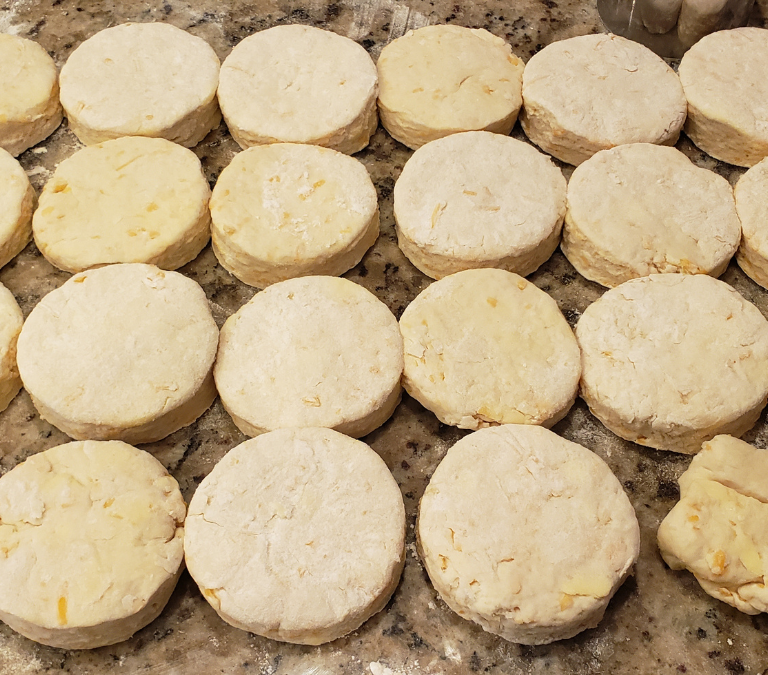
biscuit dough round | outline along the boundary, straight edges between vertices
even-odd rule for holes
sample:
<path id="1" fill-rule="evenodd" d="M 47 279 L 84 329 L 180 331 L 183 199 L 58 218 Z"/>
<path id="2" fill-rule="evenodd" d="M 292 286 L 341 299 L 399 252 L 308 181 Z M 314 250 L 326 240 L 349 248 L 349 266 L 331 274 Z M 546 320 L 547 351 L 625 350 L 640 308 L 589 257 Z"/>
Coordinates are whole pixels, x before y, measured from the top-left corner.
<path id="1" fill-rule="evenodd" d="M 155 619 L 166 605 L 182 570 L 185 505 L 176 481 L 153 456 L 119 441 L 87 441 L 68 443 L 34 455 L 0 478 L 0 619 L 27 638 L 54 647 L 66 649 L 87 649 L 122 642 Z"/>
<path id="2" fill-rule="evenodd" d="M 71 129 L 84 144 L 89 145 L 124 136 L 161 137 L 188 147 L 196 145 L 220 122 L 221 116 L 216 96 L 220 64 L 215 52 L 205 41 L 169 24 L 159 23 L 127 23 L 102 30 L 78 46 L 62 68 L 60 79 L 61 101 Z"/>
<path id="3" fill-rule="evenodd" d="M 684 130 L 687 136 L 702 150 L 717 159 L 740 166 L 751 167 L 768 156 L 768 60 L 768 28 L 744 27 L 712 33 L 703 38 L 683 55 L 678 71 L 688 102 L 688 115 Z"/>
<path id="4" fill-rule="evenodd" d="M 237 45 L 223 63 L 218 94 L 223 115 L 233 137 L 243 149 L 254 145 L 278 142 L 291 142 L 321 145 L 348 154 L 357 152 L 367 146 L 377 124 L 376 100 L 378 85 L 376 67 L 365 49 L 350 39 L 329 31 L 303 25 L 295 24 L 274 27 L 249 36 Z"/>
<path id="5" fill-rule="evenodd" d="M 18 341 L 17 361 L 22 381 L 41 417 L 75 439 L 120 440 L 136 444 L 156 441 L 193 422 L 212 404 L 216 394 L 212 371 L 219 334 L 201 286 L 177 272 L 163 272 L 155 266 L 133 263 L 111 265 L 77 274 L 42 299 L 27 318 Z"/>
<path id="6" fill-rule="evenodd" d="M 378 104 L 382 124 L 391 136 L 412 149 L 453 133 L 472 130 L 484 130 L 508 135 L 516 121 L 522 103 L 521 90 L 524 65 L 505 41 L 482 29 L 472 29 L 451 25 L 433 25 L 410 31 L 384 47 L 377 62 L 380 85 Z"/>
<path id="7" fill-rule="evenodd" d="M 677 149 L 638 142 L 599 152 L 575 169 L 568 185 L 568 205 L 563 232 L 562 251 L 578 272 L 588 279 L 609 287 L 653 273 L 670 273 L 707 274 L 716 277 L 723 273 L 739 245 L 742 231 L 731 187 L 726 179 L 709 170 L 697 167 Z"/>
<path id="8" fill-rule="evenodd" d="M 58 74 L 55 64 L 43 47 L 33 41 L 9 34 L 0 34 L 0 131 L 0 148 L 16 156 L 48 137 L 61 123 L 63 114 L 59 98 Z"/>
<path id="9" fill-rule="evenodd" d="M 35 202 L 35 193 L 23 168 L 8 152 L 0 148 L 0 267 L 4 266 L 14 257 L 23 250 L 31 238 L 32 234 L 31 220 Z"/>
<path id="10" fill-rule="evenodd" d="M 612 596 L 628 575 L 639 554 L 640 540 L 639 527 L 632 505 L 609 467 L 594 453 L 543 428 L 523 425 L 505 425 L 472 433 L 453 445 L 436 469 L 420 502 L 417 536 L 421 556 L 434 587 L 453 611 L 512 642 L 533 645 L 568 638 L 599 623 Z"/>
<path id="11" fill-rule="evenodd" d="M 601 150 L 628 143 L 643 142 L 665 145 L 675 145 L 686 116 L 686 101 L 680 81 L 674 71 L 659 57 L 646 47 L 617 35 L 596 34 L 576 37 L 552 43 L 533 56 L 526 66 L 523 79 L 523 107 L 520 117 L 523 129 L 530 140 L 547 152 L 566 163 L 577 165 Z"/>
<path id="12" fill-rule="evenodd" d="M 481 267 L 497 267 L 525 276 L 533 272 L 551 256 L 558 244 L 566 205 L 566 182 L 560 170 L 544 155 L 527 143 L 497 134 L 480 131 L 459 133 L 431 142 L 417 150 L 406 163 L 394 189 L 394 212 L 399 246 L 412 263 L 425 274 L 437 279 L 462 270 Z"/>
<path id="13" fill-rule="evenodd" d="M 758 309 L 727 284 L 705 275 L 658 274 L 629 281 L 611 290 L 585 310 L 575 329 L 582 355 L 583 370 L 580 393 L 594 415 L 618 436 L 645 446 L 689 454 L 698 452 L 703 442 L 722 432 L 739 437 L 754 425 L 768 399 L 768 323 Z"/>
<path id="14" fill-rule="evenodd" d="M 405 512 L 400 489 L 381 458 L 366 444 L 325 428 L 280 429 L 240 444 L 225 455 L 200 485 L 192 499 L 186 524 L 185 555 L 190 573 L 220 617 L 235 627 L 279 641 L 315 645 L 343 637 L 384 607 L 397 586 L 404 564 Z"/>
<path id="15" fill-rule="evenodd" d="M 348 280 L 329 276 L 310 276 L 280 282 L 257 294 L 226 321 L 222 329 L 214 376 L 223 405 L 241 431 L 251 437 L 281 427 L 328 427 L 354 437 L 366 435 L 381 425 L 391 416 L 401 397 L 400 379 L 403 367 L 403 344 L 397 321 L 388 308 L 366 289 Z"/>
<path id="16" fill-rule="evenodd" d="M 762 286 L 768 288 L 768 157 L 747 171 L 739 180 L 734 189 L 737 211 L 742 225 L 742 240 L 736 255 L 738 264 L 749 277 Z"/>
<path id="17" fill-rule="evenodd" d="M 176 269 L 194 259 L 206 244 L 210 236 L 209 187 L 199 160 L 193 152 L 167 140 L 158 138 L 124 137 L 81 149 L 60 163 L 42 193 L 32 223 L 36 246 L 52 265 L 70 272 L 79 272 L 92 267 L 119 262 L 137 262 L 154 264 L 164 269 Z"/>
<path id="18" fill-rule="evenodd" d="M 14 296 L 4 285 L 0 284 L 0 411 L 5 410 L 21 388 L 22 384 L 19 374 L 16 360 L 17 340 L 23 324 L 23 315 Z"/>
<path id="19" fill-rule="evenodd" d="M 277 143 L 251 148 L 238 154 L 222 172 L 214 189 L 211 204 L 213 250 L 222 266 L 246 284 L 262 288 L 268 285 L 294 277 L 320 274 L 338 276 L 355 266 L 374 243 L 379 233 L 379 215 L 376 190 L 365 167 L 357 160 L 333 150 L 313 145 Z"/>
<path id="20" fill-rule="evenodd" d="M 552 298 L 518 275 L 499 269 L 479 269 L 458 272 L 430 285 L 407 307 L 400 320 L 405 349 L 403 384 L 405 390 L 446 424 L 471 429 L 509 423 L 551 426 L 564 417 L 575 400 L 581 368 L 578 345 L 569 326 Z"/>

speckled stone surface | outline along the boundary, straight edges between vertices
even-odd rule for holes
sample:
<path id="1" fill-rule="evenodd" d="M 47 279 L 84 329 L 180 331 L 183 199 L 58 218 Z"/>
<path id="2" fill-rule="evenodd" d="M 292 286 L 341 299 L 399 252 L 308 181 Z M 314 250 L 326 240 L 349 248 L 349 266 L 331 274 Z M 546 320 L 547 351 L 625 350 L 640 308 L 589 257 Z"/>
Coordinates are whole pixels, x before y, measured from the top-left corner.
<path id="1" fill-rule="evenodd" d="M 455 615 L 437 598 L 415 553 L 413 530 L 419 498 L 441 457 L 465 432 L 439 424 L 434 416 L 406 395 L 390 421 L 365 439 L 383 457 L 402 489 L 408 517 L 408 555 L 402 582 L 386 608 L 349 636 L 317 648 L 278 643 L 228 626 L 210 608 L 185 572 L 163 615 L 127 642 L 90 651 L 65 651 L 34 644 L 0 624 L 0 675 L 64 672 L 81 674 L 124 673 L 181 674 L 206 673 L 305 675 L 394 675 L 486 673 L 494 674 L 679 673 L 714 674 L 768 674 L 768 616 L 749 617 L 707 596 L 689 574 L 670 571 L 661 560 L 655 542 L 656 527 L 678 498 L 677 480 L 691 458 L 642 448 L 612 436 L 579 401 L 554 431 L 589 448 L 605 459 L 624 485 L 638 514 L 643 547 L 635 573 L 616 594 L 600 627 L 550 646 L 526 647 L 505 642 Z M 165 21 L 205 38 L 223 59 L 235 44 L 253 32 L 281 23 L 306 23 L 330 29 L 359 41 L 376 58 L 383 45 L 413 27 L 442 22 L 485 28 L 506 39 L 524 60 L 551 41 L 602 30 L 595 7 L 589 0 L 481 0 L 459 3 L 454 0 L 367 0 L 344 2 L 269 0 L 180 0 L 154 1 L 0 0 L 0 30 L 39 40 L 60 66 L 78 44 L 102 28 L 128 21 Z M 379 192 L 383 234 L 358 266 L 345 276 L 374 292 L 397 314 L 430 282 L 402 256 L 396 245 L 392 209 L 392 187 L 411 152 L 378 129 L 369 148 L 356 155 L 368 168 Z M 154 454 L 178 479 L 186 500 L 225 452 L 245 439 L 217 402 L 197 423 L 145 448 Z M 30 455 L 69 440 L 38 417 L 27 394 L 22 392 L 0 416 L 0 474 L 5 472 Z M 51 267 L 32 244 L 0 271 L 0 280 L 15 294 L 26 316 L 45 293 L 61 285 L 70 276 Z M 571 325 L 604 290 L 580 277 L 558 251 L 530 280 L 555 298 Z M 203 285 L 219 325 L 255 293 L 218 266 L 209 245 L 197 259 L 180 270 Z M 64 124 L 51 138 L 19 157 L 38 192 L 55 166 L 80 145 Z M 195 149 L 212 184 L 238 150 L 223 124 Z M 723 277 L 768 315 L 768 292 L 754 284 L 732 263 Z M 677 146 L 698 164 L 714 170 L 734 183 L 744 171 L 709 159 L 683 138 Z M 768 446 L 766 414 L 745 439 L 761 447 Z M 750 23 L 768 27 L 768 0 L 758 0 Z M 523 137 L 518 125 L 512 135 Z"/>

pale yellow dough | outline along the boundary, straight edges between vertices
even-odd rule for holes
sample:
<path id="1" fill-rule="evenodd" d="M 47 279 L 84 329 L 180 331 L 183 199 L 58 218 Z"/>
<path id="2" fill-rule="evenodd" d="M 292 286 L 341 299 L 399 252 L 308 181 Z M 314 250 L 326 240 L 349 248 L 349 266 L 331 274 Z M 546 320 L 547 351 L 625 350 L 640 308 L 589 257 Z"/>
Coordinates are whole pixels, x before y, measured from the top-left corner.
<path id="1" fill-rule="evenodd" d="M 36 246 L 49 262 L 63 270 L 77 272 L 104 264 L 120 262 L 142 262 L 173 270 L 194 259 L 206 244 L 210 235 L 209 188 L 198 159 L 193 152 L 167 140 L 158 138 L 126 137 L 84 148 L 61 162 L 42 192 L 32 223 Z"/>
<path id="2" fill-rule="evenodd" d="M 522 103 L 521 93 L 523 64 L 505 41 L 482 29 L 472 29 L 451 25 L 433 25 L 410 31 L 384 47 L 377 62 L 380 86 L 378 103 L 382 124 L 394 138 L 414 150 L 430 141 L 461 131 L 480 130 L 509 134 L 515 122 Z"/>
<path id="3" fill-rule="evenodd" d="M 742 226 L 742 240 L 736 255 L 738 264 L 750 278 L 762 286 L 768 288 L 768 157 L 747 171 L 739 180 L 734 190 L 737 210 Z"/>
<path id="4" fill-rule="evenodd" d="M 343 637 L 384 607 L 397 586 L 404 563 L 405 512 L 400 489 L 381 458 L 365 444 L 326 428 L 280 429 L 245 442 L 231 450 L 202 482 L 192 499 L 186 524 L 185 552 L 188 569 L 204 595 L 223 620 L 239 628 L 279 641 L 315 645 Z"/>
<path id="5" fill-rule="evenodd" d="M 731 605 L 748 614 L 768 613 L 768 590 L 766 584 L 768 569 L 768 450 L 755 448 L 744 442 L 727 435 L 720 435 L 705 443 L 679 480 L 682 497 L 658 528 L 658 543 L 662 556 L 672 569 L 688 569 L 708 594 Z"/>
<path id="6" fill-rule="evenodd" d="M 0 619 L 27 638 L 62 649 L 87 649 L 121 642 L 155 619 L 166 605 L 182 570 L 185 505 L 176 481 L 152 455 L 121 442 L 84 441 L 68 443 L 34 455 L 0 478 Z"/>
<path id="7" fill-rule="evenodd" d="M 31 221 L 35 200 L 35 193 L 23 168 L 8 152 L 0 148 L 0 267 L 4 266 L 24 248 L 30 240 L 32 235 Z"/>
<path id="8" fill-rule="evenodd" d="M 375 241 L 379 232 L 379 215 L 376 191 L 365 167 L 357 160 L 333 150 L 313 145 L 275 143 L 251 148 L 237 155 L 222 172 L 214 189 L 211 204 L 213 250 L 222 266 L 245 283 L 259 288 L 294 277 L 320 274 L 338 276 L 357 264 Z"/>
<path id="9" fill-rule="evenodd" d="M 23 315 L 13 295 L 4 285 L 0 284 L 0 411 L 5 410 L 21 388 L 22 384 L 18 371 L 16 358 L 17 346 L 17 340 L 23 324 Z"/>

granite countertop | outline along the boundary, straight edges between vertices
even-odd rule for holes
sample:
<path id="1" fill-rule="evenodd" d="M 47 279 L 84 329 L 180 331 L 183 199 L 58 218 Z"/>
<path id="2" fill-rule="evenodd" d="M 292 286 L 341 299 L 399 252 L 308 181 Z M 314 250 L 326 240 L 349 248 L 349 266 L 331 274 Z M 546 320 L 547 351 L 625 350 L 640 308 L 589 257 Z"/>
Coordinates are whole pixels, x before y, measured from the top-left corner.
<path id="1" fill-rule="evenodd" d="M 90 651 L 67 651 L 45 647 L 25 639 L 0 622 L 0 675 L 64 672 L 86 674 L 113 672 L 166 674 L 215 673 L 279 675 L 394 675 L 486 673 L 493 674 L 679 673 L 714 674 L 768 674 L 768 615 L 748 616 L 704 594 L 691 574 L 671 571 L 662 562 L 655 543 L 656 528 L 679 496 L 676 480 L 689 463 L 689 457 L 643 448 L 616 438 L 592 417 L 580 399 L 554 431 L 597 452 L 618 476 L 637 511 L 643 548 L 634 574 L 615 595 L 599 628 L 549 646 L 529 647 L 509 643 L 458 617 L 437 597 L 416 554 L 413 531 L 419 498 L 444 452 L 467 432 L 443 425 L 407 395 L 389 422 L 364 439 L 383 457 L 402 489 L 408 520 L 407 562 L 402 580 L 388 606 L 351 635 L 319 647 L 289 646 L 227 626 L 204 600 L 186 572 L 161 617 L 126 642 Z M 454 0 L 361 0 L 357 2 L 314 0 L 145 0 L 138 2 L 67 0 L 0 0 L 0 30 L 35 39 L 62 65 L 75 47 L 102 28 L 128 21 L 167 21 L 207 40 L 223 60 L 236 43 L 253 32 L 284 23 L 303 23 L 328 28 L 358 41 L 376 58 L 384 44 L 411 29 L 435 22 L 485 28 L 508 41 L 523 60 L 555 40 L 602 30 L 593 0 L 479 0 L 459 4 Z M 401 255 L 395 240 L 392 201 L 393 185 L 411 152 L 378 129 L 368 149 L 356 155 L 368 169 L 379 192 L 382 232 L 378 242 L 346 277 L 373 291 L 397 315 L 430 282 Z M 154 454 L 177 478 L 187 502 L 202 479 L 228 450 L 244 440 L 218 401 L 195 424 L 145 448 Z M 68 441 L 66 436 L 38 417 L 28 395 L 22 392 L 0 416 L 0 474 L 32 454 Z M 52 268 L 32 244 L 0 271 L 0 280 L 15 294 L 26 317 L 44 294 L 62 284 L 70 275 Z M 605 290 L 579 276 L 559 251 L 529 279 L 553 296 L 571 324 Z M 219 325 L 256 292 L 222 270 L 209 247 L 180 271 L 202 284 Z M 38 192 L 59 162 L 80 146 L 64 124 L 46 141 L 19 157 Z M 212 184 L 239 149 L 222 124 L 195 149 Z M 768 294 L 731 263 L 723 278 L 768 315 Z M 698 164 L 714 170 L 734 183 L 744 171 L 709 159 L 683 138 L 677 146 Z M 744 439 L 760 447 L 768 447 L 768 421 L 765 414 Z M 768 0 L 758 0 L 750 24 L 768 27 Z M 518 124 L 512 136 L 523 138 Z M 562 167 L 567 178 L 573 167 Z"/>

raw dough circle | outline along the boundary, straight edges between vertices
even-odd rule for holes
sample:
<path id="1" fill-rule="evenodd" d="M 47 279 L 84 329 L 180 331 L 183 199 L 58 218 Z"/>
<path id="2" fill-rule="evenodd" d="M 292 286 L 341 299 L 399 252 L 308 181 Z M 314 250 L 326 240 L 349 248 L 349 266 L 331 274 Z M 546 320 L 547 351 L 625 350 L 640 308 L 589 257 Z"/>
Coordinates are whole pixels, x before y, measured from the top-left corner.
<path id="1" fill-rule="evenodd" d="M 712 33 L 702 39 L 683 55 L 678 71 L 688 102 L 688 117 L 683 131 L 699 148 L 713 157 L 740 166 L 751 167 L 768 155 L 768 30 L 754 27 L 744 27 Z"/>
<path id="2" fill-rule="evenodd" d="M 53 60 L 42 47 L 33 41 L 9 34 L 0 34 L 0 131 L 0 148 L 15 156 L 48 137 L 61 123 L 63 114 L 59 98 L 58 74 Z"/>
<path id="3" fill-rule="evenodd" d="M 70 272 L 78 272 L 93 267 L 116 262 L 138 262 L 154 264 L 164 269 L 176 269 L 194 259 L 206 244 L 210 236 L 209 187 L 202 171 L 200 162 L 193 152 L 167 140 L 158 138 L 125 137 L 81 149 L 60 163 L 42 193 L 32 222 L 36 246 L 52 265 Z"/>
<path id="4" fill-rule="evenodd" d="M 674 148 L 638 142 L 599 152 L 575 169 L 568 185 L 568 206 L 563 233 L 562 251 L 578 272 L 588 279 L 609 287 L 653 273 L 722 274 L 739 245 L 741 228 L 731 187 L 727 180 L 711 171 L 696 166 L 682 153 Z"/>
<path id="5" fill-rule="evenodd" d="M 354 437 L 364 436 L 385 422 L 391 415 L 401 397 L 400 377 L 403 367 L 402 339 L 396 319 L 385 305 L 363 287 L 345 279 L 323 276 L 311 276 L 280 282 L 257 294 L 226 321 L 222 329 L 214 374 L 223 405 L 243 433 L 253 436 L 276 428 L 318 426 L 329 427 Z"/>
<path id="6" fill-rule="evenodd" d="M 204 291 L 193 281 L 176 272 L 165 272 L 151 265 L 134 263 L 111 265 L 75 275 L 57 289 L 45 296 L 29 315 L 19 338 L 17 360 L 22 380 L 41 416 L 73 438 L 107 440 L 117 439 L 133 443 L 155 442 L 198 418 L 212 403 L 216 394 L 212 373 L 218 334 Z"/>
<path id="7" fill-rule="evenodd" d="M 412 263 L 425 274 L 437 279 L 462 270 L 481 267 L 497 267 L 525 276 L 533 272 L 551 256 L 558 244 L 566 205 L 566 182 L 560 170 L 544 155 L 527 143 L 494 133 L 480 131 L 459 133 L 431 142 L 417 150 L 406 163 L 394 189 L 394 212 L 399 246 Z"/>
<path id="8" fill-rule="evenodd" d="M 403 385 L 407 392 L 447 424 L 470 429 L 508 423 L 552 425 L 564 417 L 575 400 L 581 368 L 578 347 L 572 331 L 552 298 L 518 275 L 498 269 L 478 269 L 456 273 L 430 285 L 407 307 L 400 320 L 405 349 Z"/>
<path id="9" fill-rule="evenodd" d="M 169 24 L 157 23 L 134 24 L 127 23 L 102 30 L 81 44 L 70 56 L 60 72 L 61 100 L 73 133 L 85 144 L 89 145 L 124 136 L 162 137 L 188 147 L 196 146 L 220 121 L 221 117 L 216 97 L 220 63 L 214 51 L 205 41 Z"/>
<path id="10" fill-rule="evenodd" d="M 571 637 L 599 623 L 613 594 L 627 577 L 640 552 L 639 526 L 631 503 L 608 466 L 594 453 L 543 428 L 520 425 L 506 425 L 474 432 L 453 445 L 437 468 L 420 502 L 417 536 L 420 552 L 433 585 L 451 609 L 505 639 L 522 644 L 544 644 Z"/>
<path id="11" fill-rule="evenodd" d="M 165 606 L 182 571 L 185 505 L 176 481 L 153 456 L 119 441 L 84 441 L 61 445 L 32 456 L 0 478 L 0 601 L 0 619 L 25 637 L 50 646 L 68 649 L 87 649 L 121 642 L 155 619 Z"/>
<path id="12" fill-rule="evenodd" d="M 23 315 L 14 296 L 4 285 L 0 284 L 0 411 L 5 410 L 22 386 L 16 362 L 17 340 L 23 324 Z"/>
<path id="13" fill-rule="evenodd" d="M 521 124 L 527 136 L 544 150 L 564 162 L 577 165 L 601 150 L 628 143 L 643 142 L 665 145 L 675 145 L 686 116 L 686 102 L 682 87 L 676 74 L 663 60 L 646 47 L 616 35 L 594 34 L 554 42 L 533 56 L 526 66 L 523 78 L 523 109 L 521 113 Z"/>
<path id="14" fill-rule="evenodd" d="M 739 180 L 734 190 L 738 214 L 741 221 L 742 231 L 741 245 L 737 253 L 737 262 L 744 272 L 757 283 L 768 289 L 768 156 L 746 172 Z"/>
<path id="15" fill-rule="evenodd" d="M 365 49 L 350 39 L 326 30 L 298 24 L 278 26 L 251 35 L 237 45 L 223 63 L 218 94 L 222 112 L 233 138 L 244 149 L 253 145 L 277 142 L 291 142 L 321 145 L 348 154 L 354 153 L 366 147 L 377 125 L 376 100 L 378 87 L 376 68 Z"/>
<path id="16" fill-rule="evenodd" d="M 8 152 L 0 148 L 0 267 L 5 265 L 22 250 L 31 239 L 32 231 L 31 223 L 35 199 L 35 193 L 23 168 Z"/>
<path id="17" fill-rule="evenodd" d="M 705 275 L 656 274 L 627 282 L 611 290 L 587 308 L 575 328 L 582 355 L 583 372 L 580 393 L 595 416 L 620 437 L 646 446 L 690 454 L 698 452 L 703 442 L 722 432 L 739 437 L 754 425 L 768 399 L 768 323 L 758 309 L 727 284 Z"/>
<path id="18" fill-rule="evenodd" d="M 213 250 L 222 266 L 245 283 L 259 288 L 294 277 L 318 274 L 338 276 L 355 266 L 375 241 L 379 232 L 379 216 L 376 191 L 365 167 L 357 160 L 333 150 L 313 145 L 276 143 L 252 148 L 238 154 L 222 172 L 214 189 L 211 204 Z"/>
<path id="19" fill-rule="evenodd" d="M 405 513 L 400 489 L 380 457 L 365 444 L 326 428 L 280 429 L 240 444 L 225 455 L 200 485 L 192 498 L 186 523 L 185 552 L 188 569 L 207 600 L 225 621 L 244 630 L 285 642 L 316 645 L 344 636 L 383 608 L 397 586 L 404 563 Z"/>
<path id="20" fill-rule="evenodd" d="M 513 54 L 509 45 L 503 40 L 482 29 L 472 29 L 450 25 L 433 25 L 410 31 L 384 47 L 377 62 L 380 84 L 378 103 L 382 124 L 394 138 L 412 149 L 439 138 L 462 131 L 479 130 L 509 134 L 517 118 L 522 102 L 521 94 L 523 62 Z"/>

